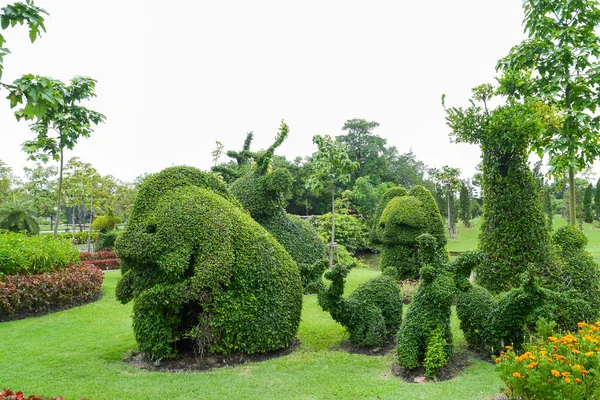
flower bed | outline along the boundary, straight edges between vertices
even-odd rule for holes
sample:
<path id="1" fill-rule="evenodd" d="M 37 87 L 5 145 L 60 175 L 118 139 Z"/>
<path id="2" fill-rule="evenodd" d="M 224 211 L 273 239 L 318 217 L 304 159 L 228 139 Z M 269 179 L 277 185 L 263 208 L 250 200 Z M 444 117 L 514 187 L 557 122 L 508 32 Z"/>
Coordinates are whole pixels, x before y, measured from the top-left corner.
<path id="1" fill-rule="evenodd" d="M 112 259 L 117 258 L 114 252 L 112 251 L 100 251 L 98 252 L 93 253 L 87 252 L 81 252 L 80 255 L 80 260 L 82 261 L 95 260 L 99 260 Z"/>
<path id="2" fill-rule="evenodd" d="M 116 257 L 115 253 L 112 251 L 102 251 L 94 253 L 83 252 L 79 255 L 83 265 L 92 265 L 103 270 L 113 270 L 120 269 L 120 259 Z"/>
<path id="3" fill-rule="evenodd" d="M 539 337 L 532 338 L 531 342 L 524 344 L 522 353 L 518 356 L 510 346 L 506 346 L 506 352 L 501 352 L 499 357 L 495 359 L 502 378 L 506 385 L 509 397 L 524 399 L 600 399 L 600 321 L 594 325 L 583 322 L 579 323 L 579 331 L 573 334 L 557 335 L 552 332 L 552 325 L 546 323 L 546 329 L 538 329 Z"/>
<path id="4" fill-rule="evenodd" d="M 63 396 L 48 398 L 43 398 L 39 396 L 32 395 L 25 397 L 22 391 L 14 392 L 8 388 L 0 392 L 0 400 L 57 400 L 64 400 Z M 80 399 L 85 400 L 85 398 Z"/>
<path id="5" fill-rule="evenodd" d="M 94 266 L 102 270 L 115 270 L 120 269 L 120 259 L 116 258 L 112 259 L 96 260 L 87 260 L 82 262 L 83 265 L 89 265 Z"/>
<path id="6" fill-rule="evenodd" d="M 67 267 L 57 271 L 39 274 L 25 275 L 9 275 L 0 280 L 0 321 L 19 319 L 31 316 L 37 316 L 73 307 L 99 299 L 102 294 L 101 286 L 104 278 L 102 272 L 93 266 L 81 265 Z"/>

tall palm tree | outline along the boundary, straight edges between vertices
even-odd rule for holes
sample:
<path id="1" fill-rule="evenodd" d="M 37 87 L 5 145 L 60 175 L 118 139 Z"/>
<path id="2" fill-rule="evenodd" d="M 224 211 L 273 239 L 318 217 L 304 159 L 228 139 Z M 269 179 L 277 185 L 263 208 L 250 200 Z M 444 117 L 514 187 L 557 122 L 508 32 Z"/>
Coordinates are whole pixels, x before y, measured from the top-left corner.
<path id="1" fill-rule="evenodd" d="M 34 217 L 35 213 L 33 209 L 31 201 L 14 198 L 7 201 L 0 206 L 0 229 L 5 229 L 14 232 L 26 231 L 29 235 L 35 235 L 39 234 L 39 226 Z"/>

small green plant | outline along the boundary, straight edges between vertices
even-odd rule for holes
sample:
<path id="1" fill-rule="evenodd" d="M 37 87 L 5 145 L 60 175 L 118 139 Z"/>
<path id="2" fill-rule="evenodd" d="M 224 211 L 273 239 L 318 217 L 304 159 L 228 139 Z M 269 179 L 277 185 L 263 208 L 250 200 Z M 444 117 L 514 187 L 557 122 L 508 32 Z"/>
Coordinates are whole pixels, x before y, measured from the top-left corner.
<path id="1" fill-rule="evenodd" d="M 430 379 L 433 379 L 436 371 L 448 363 L 448 355 L 446 350 L 448 345 L 447 340 L 443 337 L 440 327 L 432 333 L 427 342 L 427 348 L 423 364 L 426 371 L 425 376 Z"/>
<path id="2" fill-rule="evenodd" d="M 0 233 L 0 275 L 30 274 L 54 271 L 72 265 L 79 264 L 79 253 L 68 240 L 58 239 L 53 239 L 50 235 L 35 236 L 31 236 L 4 231 L 4 233 Z"/>

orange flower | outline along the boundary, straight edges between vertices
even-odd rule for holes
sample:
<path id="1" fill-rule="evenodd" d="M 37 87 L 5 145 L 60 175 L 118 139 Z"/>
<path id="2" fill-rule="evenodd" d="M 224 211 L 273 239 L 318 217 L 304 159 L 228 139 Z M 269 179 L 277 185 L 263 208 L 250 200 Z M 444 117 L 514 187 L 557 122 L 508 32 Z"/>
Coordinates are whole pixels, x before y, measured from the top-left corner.
<path id="1" fill-rule="evenodd" d="M 500 359 L 499 357 L 495 359 L 495 363 L 499 363 L 501 361 L 501 357 Z"/>
<path id="2" fill-rule="evenodd" d="M 575 354 L 580 354 L 581 352 L 580 351 L 576 349 L 572 349 L 572 352 Z"/>
<path id="3" fill-rule="evenodd" d="M 551 370 L 551 374 L 555 376 L 556 377 L 560 377 L 560 372 L 556 370 L 552 369 L 554 370 Z"/>
<path id="4" fill-rule="evenodd" d="M 507 346 L 504 347 L 508 350 L 512 350 L 512 347 L 507 345 Z"/>
<path id="5" fill-rule="evenodd" d="M 519 372 L 515 372 L 511 375 L 513 375 L 513 377 L 517 378 L 521 377 L 521 374 Z"/>
<path id="6" fill-rule="evenodd" d="M 581 383 L 581 379 L 577 378 L 575 380 L 576 383 Z"/>
<path id="7" fill-rule="evenodd" d="M 571 374 L 570 373 L 570 372 L 569 372 L 566 371 L 562 372 L 562 374 L 565 378 L 566 377 Z"/>
<path id="8" fill-rule="evenodd" d="M 570 383 L 571 381 L 571 379 L 569 378 L 564 378 L 564 380 L 566 383 Z"/>
<path id="9" fill-rule="evenodd" d="M 536 362 L 532 362 L 531 364 L 527 365 L 528 370 L 529 369 L 532 369 L 536 367 L 539 364 Z"/>
<path id="10" fill-rule="evenodd" d="M 584 354 L 588 357 L 590 357 L 594 355 L 594 352 L 590 351 Z"/>
<path id="11" fill-rule="evenodd" d="M 587 325 L 587 323 L 585 322 L 579 322 L 578 325 L 578 327 L 583 328 L 581 327 L 586 327 Z"/>

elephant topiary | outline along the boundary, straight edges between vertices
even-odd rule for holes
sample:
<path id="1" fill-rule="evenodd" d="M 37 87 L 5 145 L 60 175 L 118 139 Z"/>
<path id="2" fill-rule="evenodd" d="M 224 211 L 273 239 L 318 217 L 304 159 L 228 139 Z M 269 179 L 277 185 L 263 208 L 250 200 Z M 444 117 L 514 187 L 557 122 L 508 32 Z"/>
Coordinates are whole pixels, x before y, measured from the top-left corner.
<path id="1" fill-rule="evenodd" d="M 125 231 L 117 240 L 115 249 L 122 262 L 122 279 L 118 282 L 116 292 L 118 300 L 124 303 L 133 300 L 133 329 L 140 350 L 155 360 L 176 356 L 178 344 L 191 343 L 198 354 L 239 352 L 249 354 L 276 350 L 289 345 L 298 329 L 302 304 L 302 288 L 296 263 L 279 243 L 244 211 L 218 175 L 203 172 L 191 167 L 173 167 L 147 178 L 141 187 Z"/>

